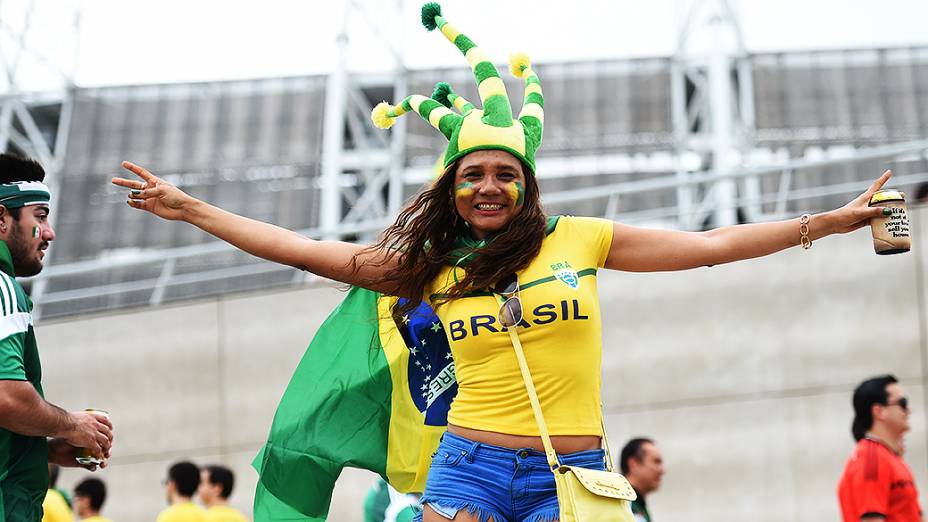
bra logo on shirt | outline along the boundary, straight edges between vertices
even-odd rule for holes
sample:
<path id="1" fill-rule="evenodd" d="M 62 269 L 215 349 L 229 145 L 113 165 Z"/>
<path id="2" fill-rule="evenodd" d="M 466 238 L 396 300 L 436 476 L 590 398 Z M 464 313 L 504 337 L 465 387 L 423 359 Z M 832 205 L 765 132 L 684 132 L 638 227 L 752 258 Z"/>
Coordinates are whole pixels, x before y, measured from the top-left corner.
<path id="1" fill-rule="evenodd" d="M 557 263 L 550 265 L 555 277 L 570 288 L 576 290 L 579 286 L 579 278 L 578 274 L 568 262 L 564 261 L 564 262 Z"/>
<path id="2" fill-rule="evenodd" d="M 588 320 L 590 316 L 581 314 L 580 303 L 576 298 L 570 301 L 564 299 L 558 304 L 543 304 L 535 307 L 529 316 L 527 309 L 525 316 L 519 326 L 523 328 L 529 328 L 534 325 L 543 325 L 559 320 L 565 321 L 570 320 Z M 468 325 L 461 319 L 451 321 L 448 325 L 452 341 L 458 341 L 470 336 L 479 336 L 482 328 L 491 333 L 495 333 L 508 331 L 498 323 L 497 317 L 492 315 L 475 315 L 470 317 Z"/>

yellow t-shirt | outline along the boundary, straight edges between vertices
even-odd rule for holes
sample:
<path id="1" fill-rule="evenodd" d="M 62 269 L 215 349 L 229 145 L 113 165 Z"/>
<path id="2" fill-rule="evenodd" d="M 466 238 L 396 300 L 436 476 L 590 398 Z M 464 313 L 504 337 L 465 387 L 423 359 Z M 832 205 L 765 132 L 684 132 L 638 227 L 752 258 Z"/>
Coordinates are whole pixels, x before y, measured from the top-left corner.
<path id="1" fill-rule="evenodd" d="M 561 216 L 554 231 L 547 236 L 537 257 L 523 270 L 518 273 L 524 318 L 518 331 L 550 435 L 602 435 L 600 401 L 602 330 L 596 279 L 597 270 L 603 267 L 612 243 L 613 223 L 606 219 Z M 509 335 L 498 322 L 500 298 L 486 292 L 476 292 L 455 300 L 435 303 L 454 283 L 453 267 L 442 271 L 426 292 L 443 324 L 455 362 L 458 391 L 448 415 L 448 422 L 461 427 L 519 435 L 538 436 L 539 432 Z"/>
<path id="2" fill-rule="evenodd" d="M 53 489 L 49 489 L 43 502 L 43 515 L 42 522 L 73 522 L 73 517 L 72 512 L 66 501 L 61 493 Z"/>
<path id="3" fill-rule="evenodd" d="M 157 518 L 157 522 L 206 522 L 206 511 L 201 507 L 190 502 L 185 502 L 170 506 L 159 514 Z"/>
<path id="4" fill-rule="evenodd" d="M 214 506 L 207 509 L 207 516 L 206 520 L 209 522 L 247 522 L 247 518 L 239 511 L 229 506 Z"/>
<path id="5" fill-rule="evenodd" d="M 93 516 L 81 519 L 81 522 L 111 522 L 110 519 L 103 517 L 99 515 L 95 515 Z"/>

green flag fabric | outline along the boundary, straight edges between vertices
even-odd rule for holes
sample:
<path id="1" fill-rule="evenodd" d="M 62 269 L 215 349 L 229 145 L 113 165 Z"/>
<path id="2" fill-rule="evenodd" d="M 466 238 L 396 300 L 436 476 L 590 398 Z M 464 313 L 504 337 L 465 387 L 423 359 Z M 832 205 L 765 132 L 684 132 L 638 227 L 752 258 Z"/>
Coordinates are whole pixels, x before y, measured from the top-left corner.
<path id="1" fill-rule="evenodd" d="M 431 458 L 447 425 L 447 411 L 457 389 L 453 362 L 441 323 L 425 303 L 397 323 L 390 313 L 396 298 L 355 287 L 317 331 L 280 401 L 267 442 L 252 464 L 260 474 L 254 504 L 255 521 L 325 520 L 335 482 L 344 466 L 375 471 L 400 492 L 422 492 Z"/>

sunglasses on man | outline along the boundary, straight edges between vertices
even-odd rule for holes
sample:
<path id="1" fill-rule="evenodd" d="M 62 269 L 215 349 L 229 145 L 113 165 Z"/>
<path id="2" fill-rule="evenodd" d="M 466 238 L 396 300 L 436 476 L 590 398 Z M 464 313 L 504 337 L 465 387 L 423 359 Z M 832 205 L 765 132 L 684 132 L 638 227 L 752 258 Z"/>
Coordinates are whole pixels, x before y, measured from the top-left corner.
<path id="1" fill-rule="evenodd" d="M 897 401 L 893 402 L 888 402 L 883 406 L 887 407 L 899 405 L 898 406 L 905 411 L 908 411 L 909 407 L 908 401 L 907 397 L 900 397 Z"/>

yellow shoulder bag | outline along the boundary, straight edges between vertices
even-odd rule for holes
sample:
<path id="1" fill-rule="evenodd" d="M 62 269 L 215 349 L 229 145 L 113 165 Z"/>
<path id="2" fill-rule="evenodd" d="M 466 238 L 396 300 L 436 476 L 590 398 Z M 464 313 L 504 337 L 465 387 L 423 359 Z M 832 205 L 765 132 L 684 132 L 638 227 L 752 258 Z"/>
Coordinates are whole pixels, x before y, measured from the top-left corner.
<path id="1" fill-rule="evenodd" d="M 607 471 L 592 470 L 574 466 L 561 465 L 553 448 L 533 382 L 515 326 L 508 329 L 543 442 L 549 466 L 554 475 L 560 512 L 559 522 L 635 522 L 629 503 L 636 499 L 636 493 L 625 477 L 618 473 L 613 472 L 613 464 L 604 426 L 603 427 L 603 441 L 605 446 Z"/>

